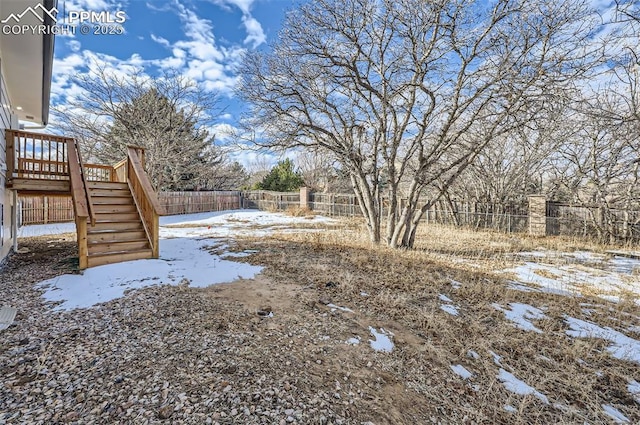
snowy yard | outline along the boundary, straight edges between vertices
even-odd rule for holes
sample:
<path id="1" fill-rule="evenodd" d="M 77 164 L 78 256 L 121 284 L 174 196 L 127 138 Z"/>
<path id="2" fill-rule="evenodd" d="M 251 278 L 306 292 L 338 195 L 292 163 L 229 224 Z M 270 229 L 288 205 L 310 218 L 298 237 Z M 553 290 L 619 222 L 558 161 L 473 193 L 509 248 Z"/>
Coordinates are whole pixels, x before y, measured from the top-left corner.
<path id="1" fill-rule="evenodd" d="M 513 238 L 457 233 L 452 241 L 433 239 L 432 251 L 406 253 L 369 246 L 359 229 L 325 217 L 301 217 L 247 210 L 162 217 L 160 258 L 95 267 L 81 273 L 56 273 L 56 267 L 67 267 L 75 246 L 59 235 L 74 229 L 66 225 L 32 226 L 21 229 L 25 249 L 1 273 L 0 295 L 19 308 L 15 324 L 2 332 L 6 342 L 0 342 L 0 364 L 6 377 L 0 385 L 0 424 L 59 421 L 169 423 L 318 423 L 383 423 L 640 423 L 640 261 L 613 253 L 521 245 L 508 248 Z M 53 251 L 40 257 L 35 253 L 42 245 Z M 476 251 L 459 250 L 455 245 L 475 247 Z"/>
<path id="2" fill-rule="evenodd" d="M 319 223 L 329 223 L 333 220 L 324 217 L 302 218 L 292 217 L 281 214 L 245 210 L 170 216 L 162 217 L 160 221 L 160 258 L 156 260 L 138 260 L 90 268 L 80 274 L 66 274 L 41 282 L 38 286 L 45 290 L 43 297 L 48 301 L 61 302 L 55 310 L 64 309 L 85 308 L 121 297 L 128 290 L 143 288 L 152 285 L 175 285 L 184 284 L 194 287 L 206 287 L 214 284 L 230 282 L 239 279 L 252 279 L 263 267 L 233 261 L 233 257 L 252 254 L 226 251 L 228 239 L 239 236 L 264 237 L 276 231 L 310 231 L 308 227 L 291 229 L 292 225 L 310 226 Z M 26 226 L 21 229 L 21 236 L 46 236 L 75 231 L 73 222 L 61 224 Z"/>

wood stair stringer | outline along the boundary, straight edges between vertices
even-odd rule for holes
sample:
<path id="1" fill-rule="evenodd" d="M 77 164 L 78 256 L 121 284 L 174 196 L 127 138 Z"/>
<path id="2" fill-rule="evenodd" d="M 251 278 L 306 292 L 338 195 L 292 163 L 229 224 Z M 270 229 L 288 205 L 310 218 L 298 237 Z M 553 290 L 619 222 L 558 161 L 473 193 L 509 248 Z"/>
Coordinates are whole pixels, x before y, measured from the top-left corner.
<path id="1" fill-rule="evenodd" d="M 152 251 L 150 243 L 128 185 L 124 183 L 98 182 L 88 182 L 87 184 L 95 210 L 96 221 L 94 225 L 87 225 L 88 267 L 110 264 L 131 260 L 152 258 Z"/>

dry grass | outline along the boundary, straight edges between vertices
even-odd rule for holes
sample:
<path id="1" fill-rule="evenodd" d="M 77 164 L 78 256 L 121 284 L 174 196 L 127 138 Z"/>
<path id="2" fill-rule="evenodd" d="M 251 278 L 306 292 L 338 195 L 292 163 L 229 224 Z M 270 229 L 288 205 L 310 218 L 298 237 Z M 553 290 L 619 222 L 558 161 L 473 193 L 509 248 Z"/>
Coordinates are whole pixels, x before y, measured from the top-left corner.
<path id="1" fill-rule="evenodd" d="M 287 215 L 295 217 L 301 217 L 312 218 L 316 216 L 316 214 L 311 210 L 307 207 L 294 206 L 290 206 L 286 209 L 285 214 Z"/>
<path id="2" fill-rule="evenodd" d="M 274 279 L 315 289 L 318 294 L 355 310 L 352 327 L 361 330 L 371 326 L 393 330 L 397 346 L 393 354 L 380 358 L 381 370 L 403 391 L 409 406 L 432 405 L 437 418 L 459 418 L 450 423 L 462 423 L 464 418 L 481 423 L 529 424 L 534 423 L 607 423 L 612 420 L 603 411 L 602 405 L 614 405 L 634 423 L 640 422 L 640 406 L 627 391 L 628 378 L 640 378 L 640 365 L 616 359 L 607 352 L 608 342 L 598 339 L 569 338 L 566 334 L 566 315 L 593 322 L 629 334 L 627 328 L 640 322 L 640 308 L 630 297 L 618 304 L 607 303 L 593 294 L 578 298 L 509 289 L 493 272 L 516 262 L 512 253 L 542 248 L 565 251 L 582 250 L 605 252 L 609 247 L 563 238 L 533 238 L 432 226 L 422 228 L 418 248 L 411 251 L 392 250 L 384 246 L 371 244 L 360 222 L 350 221 L 340 229 L 314 233 L 285 233 L 271 239 L 239 241 L 238 249 L 258 249 L 259 253 L 243 260 L 266 265 L 266 274 Z M 525 331 L 514 326 L 492 303 L 505 307 L 510 303 L 524 303 L 543 309 L 546 318 L 532 321 L 543 333 Z M 507 391 L 497 377 L 500 368 L 512 373 L 548 397 L 551 404 L 545 404 L 533 395 L 521 396 Z M 459 311 L 458 317 L 441 311 L 440 293 L 450 297 Z M 462 364 L 475 376 L 466 382 L 451 372 L 450 365 Z M 517 413 L 506 412 L 505 405 L 513 407 Z M 356 354 L 351 368 L 360 364 Z M 503 359 L 497 365 L 492 353 Z M 588 313 L 584 303 L 595 306 Z M 452 281 L 460 282 L 459 288 L 452 286 Z M 469 356 L 472 351 L 478 354 L 478 359 Z"/>

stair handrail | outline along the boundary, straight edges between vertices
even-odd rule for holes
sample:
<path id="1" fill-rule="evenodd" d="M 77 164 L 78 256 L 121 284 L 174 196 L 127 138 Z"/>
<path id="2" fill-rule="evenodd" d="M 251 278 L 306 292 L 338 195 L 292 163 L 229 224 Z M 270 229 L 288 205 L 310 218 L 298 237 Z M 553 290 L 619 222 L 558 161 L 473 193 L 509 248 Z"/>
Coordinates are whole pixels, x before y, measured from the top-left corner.
<path id="1" fill-rule="evenodd" d="M 89 211 L 86 184 L 84 180 L 81 167 L 76 148 L 76 143 L 75 139 L 71 139 L 67 142 L 68 150 L 69 178 L 71 187 L 75 216 L 78 218 L 89 218 Z"/>
<path id="2" fill-rule="evenodd" d="M 152 249 L 152 258 L 159 258 L 159 217 L 163 212 L 154 189 L 143 166 L 142 161 L 144 149 L 136 146 L 127 146 L 127 181 L 139 212 Z"/>
<path id="3" fill-rule="evenodd" d="M 77 157 L 80 168 L 81 176 L 87 202 L 87 207 L 90 220 L 92 226 L 95 226 L 96 218 L 91 195 L 88 187 L 86 174 L 78 142 L 75 138 L 74 141 L 75 153 Z"/>
<path id="4" fill-rule="evenodd" d="M 91 199 L 84 175 L 77 142 L 74 138 L 67 141 L 67 158 L 69 170 L 69 177 L 76 220 L 76 228 L 79 256 L 79 269 L 86 269 L 88 266 L 88 261 L 87 220 L 90 219 L 92 223 L 95 223 L 95 218 L 91 204 Z"/>

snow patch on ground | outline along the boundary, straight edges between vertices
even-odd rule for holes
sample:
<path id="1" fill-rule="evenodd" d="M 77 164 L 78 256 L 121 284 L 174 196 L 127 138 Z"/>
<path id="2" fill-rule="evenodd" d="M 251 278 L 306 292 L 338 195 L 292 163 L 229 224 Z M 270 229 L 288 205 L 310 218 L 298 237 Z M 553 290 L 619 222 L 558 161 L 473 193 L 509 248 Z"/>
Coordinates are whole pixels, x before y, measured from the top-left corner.
<path id="1" fill-rule="evenodd" d="M 630 420 L 616 408 L 610 405 L 603 404 L 602 407 L 605 413 L 606 414 L 613 419 L 616 423 L 623 424 L 630 423 Z"/>
<path id="2" fill-rule="evenodd" d="M 310 219 L 253 210 L 236 210 L 160 217 L 160 259 L 132 261 L 90 268 L 81 274 L 60 276 L 41 282 L 36 286 L 44 290 L 43 296 L 47 301 L 61 302 L 55 310 L 69 310 L 77 308 L 86 308 L 121 297 L 129 290 L 138 289 L 153 285 L 172 285 L 187 284 L 193 287 L 205 287 L 214 284 L 252 278 L 261 271 L 262 267 L 232 261 L 229 259 L 245 257 L 256 252 L 251 250 L 238 253 L 226 252 L 229 247 L 225 242 L 214 238 L 224 236 L 260 236 L 277 231 L 308 231 L 309 229 L 287 228 L 292 225 L 333 222 L 333 219 L 319 216 Z M 75 223 L 23 226 L 20 231 L 21 237 L 47 235 L 75 232 Z M 217 256 L 212 251 L 224 251 Z M 335 306 L 345 311 L 351 310 Z"/>
<path id="3" fill-rule="evenodd" d="M 370 345 L 375 351 L 382 352 L 390 352 L 394 349 L 394 344 L 390 337 L 394 335 L 393 334 L 384 330 L 382 327 L 379 332 L 373 327 L 369 327 L 369 331 L 374 338 L 373 340 L 369 340 Z"/>
<path id="4" fill-rule="evenodd" d="M 70 222 L 66 223 L 55 223 L 47 224 L 31 225 L 23 226 L 18 229 L 18 237 L 31 237 L 49 235 L 54 235 L 68 233 L 75 233 L 76 230 L 74 222 Z"/>
<path id="5" fill-rule="evenodd" d="M 352 337 L 346 340 L 345 343 L 351 345 L 356 345 L 360 344 L 361 340 L 359 336 L 355 336 L 357 337 Z"/>
<path id="6" fill-rule="evenodd" d="M 518 379 L 512 374 L 504 369 L 500 369 L 498 376 L 498 378 L 503 384 L 507 390 L 520 395 L 534 395 L 546 404 L 549 404 L 548 398 L 546 396 L 527 384 L 523 381 Z"/>
<path id="7" fill-rule="evenodd" d="M 506 411 L 510 413 L 516 413 L 519 411 L 516 408 L 510 405 L 504 405 L 503 407 L 505 411 Z"/>
<path id="8" fill-rule="evenodd" d="M 474 376 L 474 375 L 463 366 L 461 365 L 451 365 L 450 367 L 454 373 L 462 378 L 462 379 L 467 380 Z"/>
<path id="9" fill-rule="evenodd" d="M 634 380 L 630 380 L 627 387 L 629 392 L 633 396 L 635 401 L 639 404 L 640 404 L 640 383 Z"/>
<path id="10" fill-rule="evenodd" d="M 343 311 L 345 312 L 354 313 L 354 311 L 346 307 L 337 306 L 337 305 L 331 303 L 326 305 L 331 309 L 332 313 L 333 312 L 337 310 Z"/>
<path id="11" fill-rule="evenodd" d="M 41 282 L 36 286 L 45 290 L 43 296 L 47 301 L 62 302 L 54 310 L 70 310 L 78 308 L 86 308 L 121 297 L 129 290 L 142 288 L 153 285 L 175 285 L 187 283 L 193 287 L 204 287 L 218 283 L 229 282 L 240 278 L 247 279 L 252 278 L 261 271 L 262 267 L 225 260 L 207 251 L 208 247 L 212 244 L 212 240 L 201 240 L 177 238 L 160 241 L 160 259 L 139 260 L 88 268 L 81 274 L 66 274 Z"/>
<path id="12" fill-rule="evenodd" d="M 480 357 L 478 353 L 472 350 L 468 350 L 467 353 L 467 357 L 475 359 L 479 359 L 479 357 Z"/>
<path id="13" fill-rule="evenodd" d="M 301 229 L 290 229 L 291 225 L 310 225 L 332 223 L 336 220 L 318 215 L 311 218 L 294 217 L 281 213 L 273 213 L 255 210 L 233 210 L 220 212 L 204 213 L 160 217 L 160 236 L 164 238 L 177 237 L 195 237 L 224 238 L 242 236 L 248 236 L 261 237 L 270 235 L 276 232 L 288 232 L 301 231 Z"/>
<path id="14" fill-rule="evenodd" d="M 500 304 L 494 303 L 492 305 L 495 309 L 504 312 L 506 319 L 513 322 L 518 328 L 528 331 L 533 331 L 538 333 L 542 333 L 542 331 L 531 323 L 530 320 L 538 320 L 546 318 L 542 310 L 527 304 L 517 303 L 509 303 L 510 310 L 505 309 Z"/>
<path id="15" fill-rule="evenodd" d="M 447 303 L 451 303 L 453 302 L 450 298 L 443 294 L 439 294 L 439 299 L 443 302 Z"/>
<path id="16" fill-rule="evenodd" d="M 502 366 L 501 363 L 502 357 L 494 352 L 493 351 L 489 351 L 489 352 L 493 358 L 494 364 L 496 364 L 498 366 Z"/>
<path id="17" fill-rule="evenodd" d="M 459 316 L 459 312 L 458 307 L 452 304 L 453 302 L 449 297 L 443 294 L 439 294 L 439 298 L 444 304 L 440 305 L 440 309 L 451 315 L 455 316 Z"/>
<path id="18" fill-rule="evenodd" d="M 440 309 L 451 315 L 456 316 L 460 315 L 459 314 L 458 308 L 456 306 L 448 304 L 445 304 L 440 306 Z"/>
<path id="19" fill-rule="evenodd" d="M 640 341 L 636 340 L 625 335 L 620 332 L 608 327 L 602 327 L 594 323 L 571 317 L 565 315 L 565 322 L 569 325 L 570 329 L 565 332 L 568 336 L 579 338 L 594 338 L 603 339 L 612 343 L 607 349 L 614 357 L 623 360 L 635 362 L 640 364 Z"/>
<path id="20" fill-rule="evenodd" d="M 525 259 L 525 263 L 516 267 L 501 271 L 515 275 L 515 282 L 509 282 L 509 288 L 526 291 L 538 291 L 563 295 L 580 295 L 584 293 L 596 293 L 606 299 L 617 302 L 622 294 L 634 294 L 640 296 L 640 280 L 636 272 L 640 269 L 640 260 L 612 254 L 599 254 L 585 251 L 565 252 L 540 250 L 536 251 L 519 253 L 517 257 Z"/>

